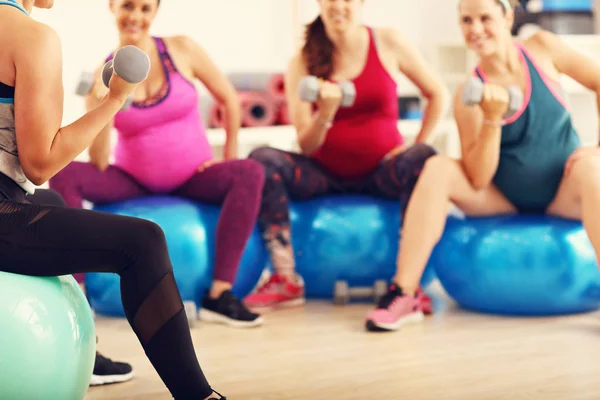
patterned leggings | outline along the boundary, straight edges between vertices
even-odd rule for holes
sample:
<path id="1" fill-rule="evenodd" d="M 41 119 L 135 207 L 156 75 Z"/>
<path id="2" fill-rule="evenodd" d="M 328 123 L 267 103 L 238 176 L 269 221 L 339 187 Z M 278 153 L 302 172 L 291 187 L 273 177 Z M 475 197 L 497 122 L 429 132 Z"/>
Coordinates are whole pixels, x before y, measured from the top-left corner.
<path id="1" fill-rule="evenodd" d="M 281 273 L 295 269 L 290 234 L 289 200 L 304 200 L 321 195 L 348 193 L 364 194 L 399 200 L 402 215 L 404 215 L 405 209 L 426 160 L 437 153 L 433 148 L 424 144 L 416 144 L 403 152 L 380 164 L 378 168 L 367 177 L 357 180 L 347 180 L 334 176 L 314 160 L 306 156 L 267 147 L 257 148 L 248 156 L 264 165 L 266 177 L 258 220 L 259 226 L 269 251 L 274 268 Z"/>

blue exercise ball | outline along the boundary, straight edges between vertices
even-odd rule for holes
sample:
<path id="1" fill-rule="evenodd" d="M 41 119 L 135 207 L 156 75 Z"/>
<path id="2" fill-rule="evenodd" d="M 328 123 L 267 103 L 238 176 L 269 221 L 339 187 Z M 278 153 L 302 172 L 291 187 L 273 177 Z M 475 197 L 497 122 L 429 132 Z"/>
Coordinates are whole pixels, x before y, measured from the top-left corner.
<path id="1" fill-rule="evenodd" d="M 438 278 L 449 295 L 462 307 L 475 311 L 498 314 L 539 316 L 569 314 L 596 310 L 600 305 L 600 278 L 594 250 L 580 222 L 542 215 L 510 215 L 474 218 L 449 216 L 444 234 L 431 256 L 430 263 L 435 269 Z"/>
<path id="2" fill-rule="evenodd" d="M 307 298 L 332 298 L 336 280 L 346 280 L 350 287 L 372 287 L 376 280 L 390 281 L 395 274 L 399 242 L 400 220 L 400 205 L 398 201 L 360 195 L 331 195 L 304 201 L 297 201 L 290 204 L 291 214 L 292 237 L 297 271 L 304 278 Z M 434 278 L 433 269 L 427 268 L 421 281 L 423 287 L 427 286 Z"/>
<path id="3" fill-rule="evenodd" d="M 90 307 L 82 290 L 72 276 L 48 277 L 36 277 L 0 272 L 0 324 L 2 331 L 0 338 L 0 399 L 49 399 L 82 400 L 87 392 L 95 361 L 96 347 L 96 339 L 94 323 Z"/>
<path id="4" fill-rule="evenodd" d="M 148 196 L 115 203 L 94 206 L 94 210 L 139 218 L 152 221 L 159 225 L 165 233 L 169 253 L 173 266 L 175 279 L 181 294 L 183 301 L 194 301 L 200 308 L 200 302 L 205 290 L 212 284 L 215 255 L 215 242 L 216 228 L 220 212 L 220 207 L 181 198 L 168 196 Z M 260 278 L 262 272 L 267 264 L 267 253 L 257 228 L 255 228 L 245 248 L 232 291 L 238 296 L 242 298 L 249 294 Z M 125 316 L 121 301 L 119 277 L 115 274 L 97 273 L 86 274 L 86 286 L 91 304 L 95 311 L 101 314 L 116 316 Z"/>

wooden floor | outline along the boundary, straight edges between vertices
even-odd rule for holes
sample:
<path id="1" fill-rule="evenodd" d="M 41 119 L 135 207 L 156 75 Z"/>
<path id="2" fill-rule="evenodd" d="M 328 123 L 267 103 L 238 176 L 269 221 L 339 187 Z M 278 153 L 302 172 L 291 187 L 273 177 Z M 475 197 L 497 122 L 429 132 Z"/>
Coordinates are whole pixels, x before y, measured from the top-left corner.
<path id="1" fill-rule="evenodd" d="M 600 313 L 563 317 L 533 319 L 496 317 L 471 313 L 459 309 L 441 293 L 435 290 L 437 313 L 422 323 L 394 333 L 367 333 L 363 327 L 364 316 L 373 305 L 367 304 L 336 306 L 326 302 L 308 304 L 303 308 L 267 314 L 265 326 L 249 330 L 239 330 L 216 325 L 199 325 L 191 329 L 198 356 L 211 384 L 231 400 L 355 400 L 378 399 L 441 400 L 559 399 L 563 400 L 600 399 Z M 133 363 L 137 376 L 130 382 L 111 386 L 91 388 L 86 400 L 115 399 L 159 400 L 171 398 L 151 366 L 125 320 L 105 319 L 98 317 L 97 326 L 100 341 L 98 348 L 108 356 Z"/>

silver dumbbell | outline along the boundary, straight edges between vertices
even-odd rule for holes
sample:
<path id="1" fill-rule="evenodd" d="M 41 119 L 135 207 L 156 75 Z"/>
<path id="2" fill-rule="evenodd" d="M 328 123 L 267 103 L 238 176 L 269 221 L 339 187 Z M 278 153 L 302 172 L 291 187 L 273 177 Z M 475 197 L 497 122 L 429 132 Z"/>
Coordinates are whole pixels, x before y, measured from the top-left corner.
<path id="1" fill-rule="evenodd" d="M 347 281 L 341 280 L 337 280 L 334 285 L 333 303 L 337 305 L 343 305 L 349 303 L 351 299 L 372 299 L 377 303 L 381 297 L 382 297 L 387 293 L 388 285 L 385 280 L 379 280 L 375 281 L 372 287 L 350 287 Z"/>
<path id="2" fill-rule="evenodd" d="M 299 96 L 303 101 L 312 102 L 317 101 L 320 91 L 320 87 L 318 78 L 314 76 L 304 76 L 299 83 Z M 352 81 L 343 81 L 338 83 L 339 87 L 341 88 L 342 94 L 341 107 L 349 107 L 353 105 L 356 97 L 356 89 Z"/>
<path id="3" fill-rule="evenodd" d="M 76 87 L 75 93 L 79 96 L 86 96 L 90 94 L 95 82 L 93 74 L 84 70 L 81 75 L 80 79 Z M 131 95 L 126 101 L 121 108 L 121 112 L 127 110 L 131 105 L 133 101 Z M 103 72 L 107 69 L 103 69 Z"/>
<path id="4" fill-rule="evenodd" d="M 148 55 L 135 46 L 129 45 L 122 48 L 117 51 L 113 59 L 108 61 L 104 66 L 102 72 L 102 80 L 105 86 L 109 88 L 109 83 L 114 71 L 123 79 L 130 83 L 138 83 L 147 78 L 150 67 L 150 61 Z M 75 91 L 78 96 L 87 96 L 92 90 L 94 83 L 94 75 L 89 72 L 83 72 Z M 120 110 L 126 110 L 131 106 L 133 99 L 129 97 Z"/>
<path id="5" fill-rule="evenodd" d="M 471 77 L 464 86 L 461 96 L 463 103 L 468 106 L 472 106 L 481 102 L 483 95 L 483 82 L 476 77 Z M 507 111 L 504 116 L 504 118 L 508 118 L 515 114 L 521 107 L 523 103 L 523 94 L 521 90 L 518 86 L 509 86 L 507 90 L 509 95 L 509 102 Z"/>

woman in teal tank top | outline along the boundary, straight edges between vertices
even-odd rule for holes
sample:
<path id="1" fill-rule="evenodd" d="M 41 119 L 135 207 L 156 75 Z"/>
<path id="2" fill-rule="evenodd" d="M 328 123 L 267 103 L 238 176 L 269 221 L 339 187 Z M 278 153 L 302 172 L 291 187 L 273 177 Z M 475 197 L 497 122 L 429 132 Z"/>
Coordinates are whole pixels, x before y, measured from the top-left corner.
<path id="1" fill-rule="evenodd" d="M 409 202 L 404 221 L 396 275 L 393 282 L 396 287 L 395 297 L 386 301 L 390 306 L 377 309 L 367 317 L 367 326 L 374 325 L 384 330 L 398 329 L 402 322 L 422 321 L 422 313 L 414 299 L 421 276 L 432 251 L 443 233 L 449 202 L 453 203 L 469 216 L 521 213 L 543 213 L 577 220 L 581 219 L 596 252 L 600 255 L 600 219 L 594 209 L 600 201 L 600 148 L 583 148 L 557 80 L 563 73 L 600 95 L 600 67 L 589 59 L 571 49 L 552 33 L 541 30 L 522 43 L 515 42 L 510 33 L 518 0 L 461 0 L 458 7 L 459 23 L 467 46 L 478 56 L 479 64 L 472 75 L 483 82 L 483 98 L 478 105 L 466 106 L 461 97 L 464 84 L 457 90 L 453 107 L 461 142 L 462 160 L 456 160 L 440 155 L 428 159 Z M 517 85 L 523 94 L 523 104 L 517 112 L 506 119 L 509 100 L 508 86 Z"/>

